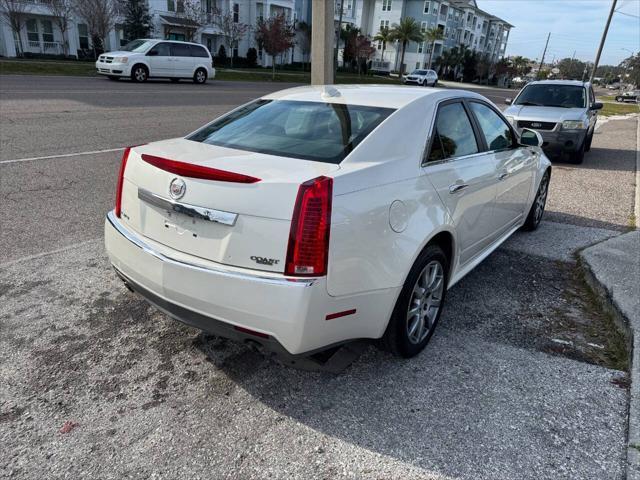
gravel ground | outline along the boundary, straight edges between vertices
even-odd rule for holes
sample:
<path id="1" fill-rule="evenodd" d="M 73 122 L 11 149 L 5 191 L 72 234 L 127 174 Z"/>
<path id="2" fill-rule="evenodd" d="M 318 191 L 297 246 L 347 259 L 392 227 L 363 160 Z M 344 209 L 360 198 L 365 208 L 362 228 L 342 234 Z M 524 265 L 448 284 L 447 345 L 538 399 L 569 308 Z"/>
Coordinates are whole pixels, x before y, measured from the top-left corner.
<path id="1" fill-rule="evenodd" d="M 141 86 L 78 78 L 1 77 L 0 96 L 0 280 L 0 478 L 322 478 L 615 479 L 623 477 L 627 398 L 624 354 L 607 318 L 595 305 L 574 267 L 574 251 L 625 230 L 632 200 L 633 170 L 628 161 L 635 148 L 635 121 L 613 121 L 601 127 L 583 166 L 554 165 L 547 220 L 535 234 L 518 234 L 450 291 L 442 323 L 427 351 L 411 361 L 397 360 L 371 346 L 340 375 L 303 372 L 282 366 L 241 345 L 210 337 L 169 319 L 123 288 L 109 267 L 101 244 L 104 213 L 111 207 L 120 154 L 116 152 L 14 163 L 1 160 L 113 148 L 184 134 L 224 110 L 284 85 L 215 82 L 203 87 L 151 83 Z M 505 92 L 482 90 L 496 99 Z"/>
<path id="2" fill-rule="evenodd" d="M 398 360 L 371 347 L 341 375 L 301 372 L 280 365 L 243 346 L 206 336 L 165 317 L 125 290 L 110 271 L 99 242 L 4 267 L 0 275 L 1 360 L 0 441 L 5 450 L 0 460 L 0 476 L 23 478 L 173 478 L 177 477 L 256 478 L 351 478 L 373 476 L 377 478 L 621 478 L 627 392 L 617 385 L 624 373 L 538 351 L 555 333 L 555 298 L 566 275 L 549 261 L 531 262 L 531 258 L 505 250 L 496 254 L 452 290 L 442 324 L 427 352 L 411 361 Z M 68 433 L 59 433 L 66 421 L 78 425 Z"/>

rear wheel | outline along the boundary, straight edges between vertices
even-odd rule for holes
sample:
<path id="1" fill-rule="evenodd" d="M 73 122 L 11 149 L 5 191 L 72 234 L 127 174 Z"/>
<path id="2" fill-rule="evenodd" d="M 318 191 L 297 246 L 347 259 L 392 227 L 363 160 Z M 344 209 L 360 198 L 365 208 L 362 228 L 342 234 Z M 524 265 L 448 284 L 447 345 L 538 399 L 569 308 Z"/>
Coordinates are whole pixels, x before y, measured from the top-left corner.
<path id="1" fill-rule="evenodd" d="M 618 102 L 622 102 L 624 101 L 623 97 L 619 96 L 616 96 L 615 100 Z"/>
<path id="2" fill-rule="evenodd" d="M 550 174 L 548 170 L 543 176 L 541 181 L 535 198 L 528 215 L 523 226 L 523 230 L 532 231 L 538 228 L 543 216 L 546 204 L 550 179 Z"/>
<path id="3" fill-rule="evenodd" d="M 199 68 L 199 70 L 198 68 L 194 74 L 193 81 L 193 82 L 197 84 L 203 84 L 206 82 L 207 78 L 207 72 L 203 68 Z"/>
<path id="4" fill-rule="evenodd" d="M 429 245 L 420 255 L 414 264 L 405 282 L 382 340 L 384 347 L 395 355 L 407 358 L 417 355 L 428 343 L 434 332 L 440 316 L 446 293 L 446 287 L 448 280 L 448 269 L 449 261 L 441 248 L 436 245 Z"/>
<path id="5" fill-rule="evenodd" d="M 146 66 L 142 65 L 135 65 L 132 70 L 131 77 L 133 81 L 140 83 L 146 82 L 148 78 L 149 74 Z"/>

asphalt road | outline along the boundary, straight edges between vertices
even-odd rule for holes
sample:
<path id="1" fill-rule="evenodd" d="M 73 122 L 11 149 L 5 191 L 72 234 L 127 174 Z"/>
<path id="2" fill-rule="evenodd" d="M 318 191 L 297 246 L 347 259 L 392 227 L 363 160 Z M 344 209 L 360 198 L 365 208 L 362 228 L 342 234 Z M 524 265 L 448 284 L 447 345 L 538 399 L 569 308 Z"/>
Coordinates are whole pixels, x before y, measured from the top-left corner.
<path id="1" fill-rule="evenodd" d="M 395 359 L 371 346 L 340 376 L 292 370 L 239 345 L 210 337 L 176 323 L 125 290 L 110 269 L 102 247 L 102 221 L 113 202 L 113 191 L 120 155 L 118 151 L 21 161 L 16 160 L 110 149 L 182 135 L 232 107 L 286 84 L 214 82 L 202 87 L 189 84 L 109 82 L 100 78 L 0 77 L 0 323 L 0 477 L 33 478 L 146 478 L 150 477 L 283 478 L 621 478 L 623 470 L 627 401 L 624 373 L 616 369 L 616 344 L 607 315 L 596 308 L 574 267 L 573 251 L 625 230 L 632 211 L 637 121 L 611 121 L 600 128 L 583 166 L 555 165 L 546 221 L 537 233 L 517 235 L 450 291 L 440 328 L 426 352 L 409 362 Z M 505 91 L 478 89 L 498 102 Z M 66 420 L 76 425 L 68 434 L 58 432 Z"/>

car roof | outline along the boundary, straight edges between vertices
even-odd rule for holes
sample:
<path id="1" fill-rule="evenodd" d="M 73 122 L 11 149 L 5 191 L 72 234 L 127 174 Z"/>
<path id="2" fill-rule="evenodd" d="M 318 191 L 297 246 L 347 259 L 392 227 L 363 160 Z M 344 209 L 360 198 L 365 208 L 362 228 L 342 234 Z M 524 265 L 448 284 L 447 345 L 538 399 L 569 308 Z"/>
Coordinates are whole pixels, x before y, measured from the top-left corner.
<path id="1" fill-rule="evenodd" d="M 530 85 L 535 84 L 541 84 L 562 85 L 585 86 L 589 86 L 591 84 L 588 82 L 584 82 L 576 80 L 540 80 L 538 81 L 533 81 L 529 83 Z"/>
<path id="2" fill-rule="evenodd" d="M 176 40 L 166 39 L 148 39 L 144 38 L 146 39 L 138 39 L 136 40 L 147 41 L 156 43 L 167 42 L 176 43 L 192 45 L 203 46 L 203 45 L 196 42 L 189 42 Z"/>
<path id="3" fill-rule="evenodd" d="M 469 91 L 448 89 L 415 87 L 404 86 L 367 84 L 368 85 L 342 85 L 307 86 L 297 87 L 283 90 L 266 95 L 262 99 L 302 101 L 368 106 L 399 109 L 417 100 L 427 97 L 431 98 L 435 102 L 447 98 L 462 97 L 477 98 L 487 101 L 485 97 Z"/>

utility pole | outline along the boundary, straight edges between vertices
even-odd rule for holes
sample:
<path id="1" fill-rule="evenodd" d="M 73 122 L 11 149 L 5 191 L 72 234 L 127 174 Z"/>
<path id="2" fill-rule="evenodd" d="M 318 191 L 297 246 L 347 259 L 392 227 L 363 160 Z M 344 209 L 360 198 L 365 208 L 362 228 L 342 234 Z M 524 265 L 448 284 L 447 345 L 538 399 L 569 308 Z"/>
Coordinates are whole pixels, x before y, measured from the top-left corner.
<path id="1" fill-rule="evenodd" d="M 612 0 L 612 4 L 606 24 L 600 43 L 597 53 L 595 61 L 589 80 L 590 83 L 592 83 L 597 69 L 598 67 L 602 51 L 606 38 L 610 24 L 617 2 L 617 0 Z"/>
<path id="2" fill-rule="evenodd" d="M 337 31 L 335 48 L 334 53 L 334 70 L 337 75 L 338 60 L 339 46 L 341 34 L 343 14 L 344 9 L 343 8 L 343 1 L 345 0 L 340 0 L 339 4 L 340 6 L 339 19 L 337 27 Z"/>
<path id="3" fill-rule="evenodd" d="M 311 59 L 311 85 L 325 85 L 334 83 L 334 62 L 332 57 L 333 49 L 332 49 L 334 30 L 334 1 L 312 0 L 312 26 Z"/>
<path id="4" fill-rule="evenodd" d="M 550 33 L 549 31 L 545 46 L 542 56 L 541 61 L 539 67 L 538 73 L 538 77 L 539 77 L 542 70 L 543 64 L 544 64 L 544 60 L 546 53 L 550 37 Z"/>

